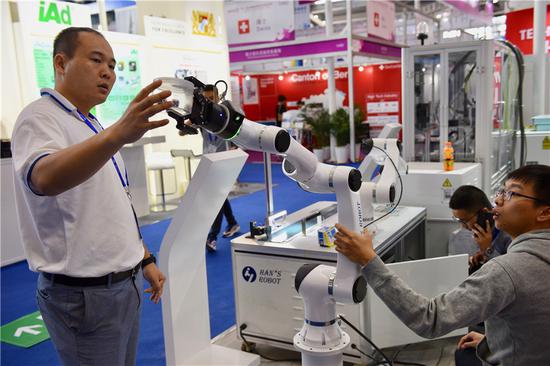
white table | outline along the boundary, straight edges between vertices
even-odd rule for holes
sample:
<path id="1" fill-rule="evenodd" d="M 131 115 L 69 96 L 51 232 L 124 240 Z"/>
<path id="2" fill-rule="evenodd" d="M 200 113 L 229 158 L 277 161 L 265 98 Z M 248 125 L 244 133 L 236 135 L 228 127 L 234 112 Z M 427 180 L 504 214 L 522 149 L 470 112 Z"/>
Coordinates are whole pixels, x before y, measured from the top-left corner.
<path id="1" fill-rule="evenodd" d="M 303 263 L 321 263 L 335 266 L 337 254 L 334 248 L 320 247 L 317 242 L 317 231 L 313 226 L 306 236 L 300 234 L 286 242 L 279 243 L 269 242 L 248 238 L 248 233 L 232 240 L 233 281 L 235 294 L 237 327 L 246 322 L 247 328 L 243 333 L 248 341 L 267 344 L 282 348 L 293 349 L 292 340 L 303 324 L 303 301 L 294 288 L 295 273 Z M 412 259 L 424 259 L 424 248 L 426 213 L 426 208 L 399 206 L 396 211 L 377 223 L 378 229 L 374 239 L 375 250 L 386 263 L 399 262 L 409 265 L 419 262 L 421 272 L 432 267 L 422 261 L 402 262 Z M 425 340 L 411 333 L 407 333 L 404 325 L 395 318 L 391 319 L 389 312 L 377 297 L 370 292 L 364 302 L 358 305 L 336 304 L 338 313 L 343 314 L 382 347 L 417 342 Z M 449 271 L 447 279 L 447 274 L 436 275 L 439 290 L 453 287 L 467 276 L 467 257 L 460 259 L 449 257 L 449 263 L 445 262 L 444 272 Z M 335 203 L 323 201 L 304 208 L 288 216 L 285 222 L 292 223 L 300 220 Z M 345 352 L 345 360 L 352 362 L 361 362 L 361 357 L 357 351 L 349 349 Z M 348 329 L 352 342 L 363 346 L 364 351 L 368 348 L 358 335 Z M 337 214 L 325 219 L 326 225 L 335 223 Z M 376 320 L 385 316 L 390 317 L 383 325 L 379 325 Z M 417 288 L 427 296 L 431 295 L 429 290 Z M 377 316 L 371 316 L 371 308 L 377 308 Z M 249 275 L 251 269 L 256 274 L 254 282 Z M 429 283 L 423 276 L 419 276 L 419 281 Z M 460 269 L 454 270 L 457 265 Z"/>
<path id="2" fill-rule="evenodd" d="M 11 264 L 25 259 L 17 214 L 15 204 L 15 190 L 13 178 L 13 167 L 12 158 L 0 158 L 1 169 L 0 173 L 1 183 L 1 213 L 0 217 L 1 223 L 1 266 Z"/>

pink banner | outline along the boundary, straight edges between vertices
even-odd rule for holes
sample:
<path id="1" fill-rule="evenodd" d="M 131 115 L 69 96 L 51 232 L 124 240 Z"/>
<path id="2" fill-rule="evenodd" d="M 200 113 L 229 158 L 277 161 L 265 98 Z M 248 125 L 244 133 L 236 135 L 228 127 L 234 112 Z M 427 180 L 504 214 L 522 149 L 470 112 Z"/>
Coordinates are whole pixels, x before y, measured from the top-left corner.
<path id="1" fill-rule="evenodd" d="M 401 48 L 394 46 L 390 46 L 388 45 L 371 42 L 365 40 L 361 40 L 360 48 L 356 51 L 373 55 L 392 57 L 399 58 L 401 57 Z"/>
<path id="2" fill-rule="evenodd" d="M 338 39 L 301 44 L 272 47 L 254 49 L 250 50 L 236 51 L 230 51 L 229 56 L 231 63 L 261 60 L 267 60 L 281 58 L 288 58 L 309 55 L 315 55 L 328 53 L 343 52 L 347 51 L 347 40 L 344 38 Z"/>
<path id="3" fill-rule="evenodd" d="M 493 15 L 493 5 L 491 1 L 484 2 L 482 3 L 478 0 L 471 1 L 459 0 L 444 0 L 445 3 L 452 6 L 463 13 L 468 14 L 472 16 L 486 21 L 490 21 Z"/>

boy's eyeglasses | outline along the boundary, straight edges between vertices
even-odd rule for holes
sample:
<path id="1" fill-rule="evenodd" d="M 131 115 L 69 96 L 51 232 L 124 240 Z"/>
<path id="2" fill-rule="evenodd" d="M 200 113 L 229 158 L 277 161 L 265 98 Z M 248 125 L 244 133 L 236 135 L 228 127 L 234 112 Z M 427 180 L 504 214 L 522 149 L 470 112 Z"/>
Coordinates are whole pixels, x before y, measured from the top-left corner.
<path id="1" fill-rule="evenodd" d="M 505 200 L 508 201 L 514 196 L 516 196 L 525 198 L 530 199 L 535 201 L 546 205 L 550 205 L 550 203 L 546 202 L 545 201 L 538 198 L 526 195 L 516 192 L 509 190 L 504 189 L 500 189 L 500 190 L 496 192 L 495 199 L 497 199 L 501 197 Z"/>

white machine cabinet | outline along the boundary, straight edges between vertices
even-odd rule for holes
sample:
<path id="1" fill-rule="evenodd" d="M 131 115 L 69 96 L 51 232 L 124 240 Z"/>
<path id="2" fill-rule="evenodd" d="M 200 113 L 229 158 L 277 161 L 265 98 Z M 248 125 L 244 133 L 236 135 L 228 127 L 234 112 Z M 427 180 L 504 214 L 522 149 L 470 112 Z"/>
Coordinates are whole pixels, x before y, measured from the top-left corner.
<path id="1" fill-rule="evenodd" d="M 494 193 L 502 183 L 506 175 L 513 167 L 514 134 L 518 127 L 516 94 L 518 82 L 518 69 L 515 57 L 509 48 L 496 41 L 474 41 L 405 48 L 402 54 L 403 76 L 403 129 L 404 156 L 407 161 L 437 162 L 442 161 L 442 152 L 445 142 L 451 141 L 455 151 L 455 162 L 478 162 L 482 164 L 482 188 L 488 194 Z"/>
<path id="2" fill-rule="evenodd" d="M 247 234 L 232 240 L 233 279 L 235 292 L 237 327 L 244 323 L 248 327 L 242 332 L 247 341 L 266 344 L 282 348 L 293 349 L 292 339 L 302 326 L 304 319 L 303 303 L 294 286 L 295 274 L 304 263 L 317 263 L 336 265 L 336 251 L 332 248 L 320 247 L 317 241 L 317 225 L 312 225 L 308 230 L 306 222 L 317 213 L 336 204 L 324 201 L 315 203 L 288 216 L 286 222 L 298 227 L 298 233 L 287 240 L 276 242 L 267 242 L 249 238 Z M 434 296 L 457 285 L 467 277 L 467 255 L 424 260 L 424 245 L 426 208 L 399 206 L 395 212 L 378 222 L 374 243 L 376 251 L 386 263 L 392 263 L 393 269 L 414 289 L 427 296 Z M 380 347 L 388 347 L 423 341 L 397 319 L 369 288 L 365 301 L 358 305 L 337 304 L 337 312 L 343 315 L 365 333 Z M 351 336 L 351 340 L 361 349 L 368 352 L 369 346 L 351 329 L 342 324 L 342 328 Z M 356 350 L 348 348 L 343 357 L 350 362 L 366 362 Z M 336 213 L 323 220 L 323 224 L 332 225 L 336 220 Z M 463 334 L 466 330 L 458 330 L 449 335 Z M 306 235 L 301 234 L 300 226 L 306 230 Z"/>
<path id="3" fill-rule="evenodd" d="M 471 185 L 481 188 L 482 174 L 481 163 L 455 163 L 454 171 L 444 171 L 442 162 L 409 162 L 408 167 L 408 173 L 402 176 L 403 184 L 403 196 L 401 203 L 407 206 L 419 206 L 426 207 L 427 213 L 426 247 L 425 252 L 427 258 L 447 255 L 449 234 L 461 226 L 452 219 L 452 213 L 449 207 L 449 199 L 458 187 L 464 185 Z"/>

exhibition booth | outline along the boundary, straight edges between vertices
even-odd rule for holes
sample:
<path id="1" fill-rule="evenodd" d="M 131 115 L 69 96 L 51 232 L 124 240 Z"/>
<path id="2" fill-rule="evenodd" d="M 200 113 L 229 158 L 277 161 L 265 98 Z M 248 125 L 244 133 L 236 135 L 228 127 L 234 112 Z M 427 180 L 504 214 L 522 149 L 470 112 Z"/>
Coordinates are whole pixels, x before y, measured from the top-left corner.
<path id="1" fill-rule="evenodd" d="M 162 77 L 173 94 L 174 106 L 151 119 L 170 119 L 168 125 L 154 129 L 120 150 L 127 172 L 134 214 L 149 250 L 158 257 L 157 265 L 167 278 L 161 304 L 144 316 L 147 332 L 137 364 L 198 365 L 260 365 L 264 358 L 263 346 L 283 352 L 296 351 L 304 366 L 384 363 L 389 349 L 397 355 L 409 345 L 449 345 L 469 330 L 462 326 L 429 342 L 400 321 L 362 276 L 362 268 L 333 247 L 337 222 L 356 232 L 370 231 L 375 254 L 416 291 L 429 299 L 457 287 L 468 277 L 471 252 L 456 249 L 456 240 L 476 241 L 448 206 L 458 186 L 478 186 L 492 201 L 510 171 L 527 164 L 550 164 L 550 83 L 549 32 L 542 36 L 547 48 L 540 54 L 541 35 L 530 28 L 541 30 L 541 18 L 550 30 L 550 7 L 515 11 L 497 2 L 463 1 L 419 2 L 383 1 L 356 2 L 352 1 L 130 1 L 130 6 L 102 1 L 88 3 L 53 1 L 2 1 L 1 213 L 1 275 L 28 272 L 16 206 L 13 165 L 9 143 L 17 117 L 24 107 L 40 97 L 41 88 L 54 88 L 53 40 L 67 26 L 97 28 L 112 47 L 116 60 L 116 82 L 106 101 L 91 111 L 105 130 L 117 122 L 140 90 L 153 80 Z M 241 229 L 219 239 L 217 252 L 204 252 L 208 234 L 224 202 L 232 202 Z M 2 335 L 2 341 L 9 345 L 2 355 L 19 364 L 54 360 L 53 350 L 24 354 Z M 222 139 L 235 149 L 212 153 L 203 150 L 207 137 Z M 10 288 L 28 309 L 36 307 L 32 296 L 22 295 L 3 281 L 3 314 Z M 213 102 L 203 95 L 207 83 L 216 85 L 221 100 Z M 495 24 L 495 9 L 508 17 Z M 7 318 L 17 313 L 17 306 L 11 306 Z M 225 317 L 220 326 L 214 318 Z"/>

